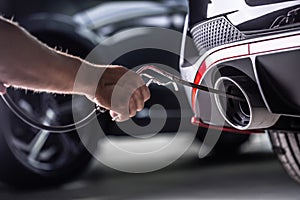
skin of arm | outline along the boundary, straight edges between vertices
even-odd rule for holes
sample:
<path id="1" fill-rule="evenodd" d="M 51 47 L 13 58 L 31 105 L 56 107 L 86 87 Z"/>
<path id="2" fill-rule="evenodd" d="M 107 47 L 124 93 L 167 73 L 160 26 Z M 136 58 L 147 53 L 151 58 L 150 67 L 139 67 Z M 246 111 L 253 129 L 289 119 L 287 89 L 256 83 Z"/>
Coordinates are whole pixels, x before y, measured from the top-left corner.
<path id="1" fill-rule="evenodd" d="M 109 110 L 112 117 L 118 116 L 117 121 L 124 121 L 133 116 L 144 107 L 144 102 L 150 98 L 150 92 L 138 74 L 121 66 L 110 66 L 96 65 L 85 61 L 79 58 L 55 50 L 42 43 L 18 25 L 4 18 L 0 17 L 0 80 L 3 84 L 0 87 L 0 91 L 5 92 L 5 86 L 10 86 L 42 92 L 50 92 L 64 94 L 75 94 L 84 95 L 99 105 Z M 87 70 L 96 72 L 102 74 L 101 78 L 98 82 L 96 92 L 89 91 L 92 83 L 87 79 L 76 84 L 77 88 L 74 91 L 74 83 L 78 70 L 83 65 Z M 113 90 L 121 85 L 117 83 L 122 79 L 122 87 L 120 94 L 112 102 Z M 130 97 L 128 101 L 123 102 L 129 94 Z M 122 78 L 126 74 L 127 79 Z"/>

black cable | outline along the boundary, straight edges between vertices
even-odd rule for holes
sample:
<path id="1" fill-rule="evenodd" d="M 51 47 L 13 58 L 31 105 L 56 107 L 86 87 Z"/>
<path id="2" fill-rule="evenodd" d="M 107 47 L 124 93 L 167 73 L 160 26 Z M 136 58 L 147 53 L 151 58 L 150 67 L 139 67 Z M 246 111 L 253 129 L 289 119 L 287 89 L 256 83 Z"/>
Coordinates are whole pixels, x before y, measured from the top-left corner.
<path id="1" fill-rule="evenodd" d="M 240 101 L 245 102 L 245 99 L 239 96 L 230 94 L 216 89 L 201 85 L 198 85 L 184 80 L 180 78 L 174 76 L 173 79 L 174 81 L 183 85 L 198 89 L 199 90 L 210 93 L 216 94 L 223 97 L 231 99 Z"/>
<path id="2" fill-rule="evenodd" d="M 79 121 L 75 122 L 72 124 L 57 126 L 49 125 L 45 125 L 40 122 L 38 122 L 28 115 L 18 106 L 15 103 L 11 98 L 8 93 L 0 95 L 5 103 L 9 108 L 17 117 L 30 126 L 35 128 L 53 133 L 64 133 L 73 131 L 83 127 L 89 124 L 93 120 L 97 118 L 100 114 L 106 112 L 106 110 L 100 107 L 95 108 L 93 111 L 84 118 Z M 141 75 L 143 71 L 147 70 L 151 70 L 160 74 L 179 84 L 180 84 L 201 90 L 207 92 L 217 94 L 224 97 L 234 99 L 234 100 L 245 101 L 242 97 L 226 93 L 220 90 L 215 90 L 217 89 L 206 87 L 208 86 L 199 85 L 186 81 L 172 74 L 165 71 L 152 66 L 146 66 L 139 69 L 137 73 Z"/>
<path id="3" fill-rule="evenodd" d="M 97 112 L 97 109 L 95 109 L 89 114 L 86 117 L 79 121 L 72 124 L 65 125 L 59 126 L 45 125 L 33 119 L 29 116 L 21 109 L 15 103 L 11 98 L 8 93 L 1 95 L 2 98 L 5 103 L 15 115 L 27 124 L 35 128 L 53 133 L 61 133 L 70 132 L 83 127 L 87 125 L 93 120 L 97 118 L 101 112 Z"/>

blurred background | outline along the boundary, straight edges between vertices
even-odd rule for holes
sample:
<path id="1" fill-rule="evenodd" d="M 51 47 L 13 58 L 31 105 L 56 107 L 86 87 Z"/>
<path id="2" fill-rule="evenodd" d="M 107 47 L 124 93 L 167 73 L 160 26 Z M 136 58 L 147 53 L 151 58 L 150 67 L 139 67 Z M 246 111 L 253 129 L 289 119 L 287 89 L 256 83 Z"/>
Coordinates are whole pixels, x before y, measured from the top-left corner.
<path id="1" fill-rule="evenodd" d="M 0 182 L 0 199 L 74 199 L 78 200 L 107 199 L 186 199 L 299 199 L 299 186 L 286 175 L 273 153 L 267 134 L 245 135 L 238 135 L 231 133 L 223 133 L 212 152 L 207 157 L 200 159 L 198 154 L 207 130 L 191 128 L 190 121 L 192 114 L 187 101 L 182 107 L 174 95 L 173 89 L 150 85 L 152 97 L 144 109 L 132 120 L 143 127 L 151 122 L 150 115 L 158 120 L 165 116 L 166 123 L 154 138 L 136 141 L 123 131 L 105 114 L 98 118 L 108 140 L 103 140 L 92 127 L 86 127 L 83 131 L 92 138 L 95 147 L 92 152 L 86 149 L 76 132 L 60 134 L 37 130 L 25 124 L 15 116 L 10 111 L 2 102 L 0 113 L 1 124 L 0 145 Z M 107 41 L 107 52 L 114 52 L 122 38 L 136 38 L 133 29 L 143 27 L 159 27 L 181 32 L 187 10 L 187 2 L 182 0 L 129 1 L 75 0 L 26 0 L 0 0 L 0 13 L 5 17 L 13 19 L 46 44 L 59 50 L 84 58 L 100 43 Z M 59 95 L 37 94 L 11 89 L 9 93 L 20 108 L 43 123 L 61 125 L 73 122 L 71 102 L 72 97 Z M 149 63 L 160 63 L 178 71 L 181 40 L 170 41 L 174 47 L 174 53 L 153 49 L 143 49 L 127 53 L 113 60 L 113 64 L 119 64 L 130 68 Z M 110 144 L 138 150 L 152 148 L 167 143 L 173 139 L 178 134 L 177 145 L 152 159 L 142 160 L 121 156 Z M 104 163 L 111 163 L 115 166 L 130 168 L 138 166 L 147 166 L 174 158 L 184 152 L 183 156 L 168 166 L 158 171 L 140 174 L 131 174 L 111 169 L 92 157 L 91 153 L 99 155 Z M 185 146 L 190 135 L 196 136 L 192 145 L 185 151 Z M 82 97 L 75 97 L 79 107 L 88 101 Z M 156 104 L 162 105 L 166 111 L 149 109 Z M 178 129 L 180 122 L 187 124 L 179 135 Z M 103 58 L 101 64 L 108 62 Z M 83 116 L 89 111 L 82 111 Z M 185 96 L 181 87 L 180 93 Z M 140 134 L 151 134 L 150 132 Z"/>
<path id="2" fill-rule="evenodd" d="M 191 147 L 181 158 L 169 166 L 161 170 L 154 172 L 142 174 L 130 174 L 116 171 L 103 165 L 97 161 L 93 161 L 89 168 L 77 179 L 68 183 L 58 186 L 29 190 L 24 190 L 14 189 L 3 184 L 0 185 L 0 199 L 26 199 L 30 200 L 41 199 L 78 199 L 82 200 L 101 199 L 120 199 L 125 200 L 139 199 L 164 200 L 168 199 L 183 200 L 208 199 L 298 199 L 299 195 L 299 186 L 286 175 L 270 148 L 268 138 L 263 136 L 257 136 L 247 144 L 243 146 L 242 151 L 239 155 L 225 156 L 210 156 L 203 159 L 198 159 L 197 155 L 199 148 L 199 144 L 195 143 Z M 111 148 L 106 148 L 106 144 L 104 144 L 101 152 L 106 159 L 112 160 L 116 162 L 120 165 L 135 165 L 144 164 L 136 160 L 120 157 Z M 129 145 L 135 148 L 141 148 L 140 143 L 133 143 L 128 139 L 111 139 L 124 145 Z M 153 145 L 167 139 L 165 135 L 159 138 L 151 141 L 147 144 L 143 143 L 143 145 Z M 149 162 L 157 162 L 176 153 L 176 148 L 174 150 L 165 155 Z M 184 137 L 180 139 L 184 142 Z"/>

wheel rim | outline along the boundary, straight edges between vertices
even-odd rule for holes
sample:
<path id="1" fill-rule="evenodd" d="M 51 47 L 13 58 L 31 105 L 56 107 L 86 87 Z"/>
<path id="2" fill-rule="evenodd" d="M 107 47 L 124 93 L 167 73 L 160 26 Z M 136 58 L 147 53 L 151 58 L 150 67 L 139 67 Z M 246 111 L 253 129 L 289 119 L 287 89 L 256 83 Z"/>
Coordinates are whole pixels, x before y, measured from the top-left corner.
<path id="1" fill-rule="evenodd" d="M 11 113 L 10 113 L 8 122 L 8 130 L 4 131 L 5 138 L 12 152 L 19 161 L 28 168 L 34 171 L 44 172 L 57 170 L 64 167 L 74 160 L 81 153 L 84 148 L 76 134 L 72 133 L 63 133 L 59 134 L 55 133 L 51 133 L 47 131 L 39 130 L 33 128 L 24 123 Z M 16 103 L 27 113 L 33 117 L 41 119 L 39 120 L 46 125 L 57 125 L 63 122 L 70 123 L 72 111 L 71 110 L 71 103 L 68 98 L 64 98 L 48 94 L 41 94 L 25 93 L 21 91 L 9 91 L 9 92 Z M 58 102 L 62 100 L 60 99 L 65 99 L 61 102 Z"/>

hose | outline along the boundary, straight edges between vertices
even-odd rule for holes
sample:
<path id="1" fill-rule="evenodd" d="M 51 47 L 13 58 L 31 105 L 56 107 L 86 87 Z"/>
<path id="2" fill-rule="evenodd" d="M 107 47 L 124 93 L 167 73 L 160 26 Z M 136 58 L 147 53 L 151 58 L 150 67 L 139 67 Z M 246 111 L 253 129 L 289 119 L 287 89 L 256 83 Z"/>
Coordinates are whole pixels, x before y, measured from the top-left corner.
<path id="1" fill-rule="evenodd" d="M 63 133 L 70 132 L 83 127 L 87 125 L 93 120 L 97 118 L 101 113 L 101 109 L 98 113 L 99 108 L 95 108 L 92 112 L 82 119 L 72 124 L 64 125 L 61 126 L 45 125 L 39 122 L 38 122 L 28 115 L 21 109 L 15 103 L 11 98 L 7 92 L 6 94 L 2 94 L 1 97 L 2 98 L 4 102 L 15 115 L 24 122 L 30 126 L 35 128 L 53 133 Z"/>
<path id="2" fill-rule="evenodd" d="M 58 126 L 48 125 L 43 124 L 34 119 L 29 116 L 21 109 L 15 103 L 11 98 L 8 93 L 0 95 L 4 102 L 15 115 L 24 122 L 30 126 L 35 128 L 53 133 L 63 133 L 70 132 L 83 127 L 89 124 L 93 120 L 97 118 L 100 114 L 106 112 L 106 110 L 102 108 L 97 106 L 93 111 L 81 120 L 71 124 Z M 183 85 L 207 92 L 217 94 L 224 97 L 240 101 L 244 101 L 244 99 L 238 96 L 226 93 L 220 90 L 218 90 L 201 85 L 197 85 L 193 83 L 184 80 L 170 73 L 158 68 L 154 66 L 144 66 L 135 72 L 141 76 L 144 76 L 150 79 L 146 85 L 149 86 L 149 84 L 154 83 L 164 86 L 170 85 L 170 84 L 174 86 L 175 90 L 178 90 L 177 84 Z M 155 72 L 169 79 L 169 81 L 165 82 L 160 80 L 153 76 L 144 72 L 148 70 Z M 113 118 L 113 122 L 117 119 L 118 115 L 116 118 Z"/>

